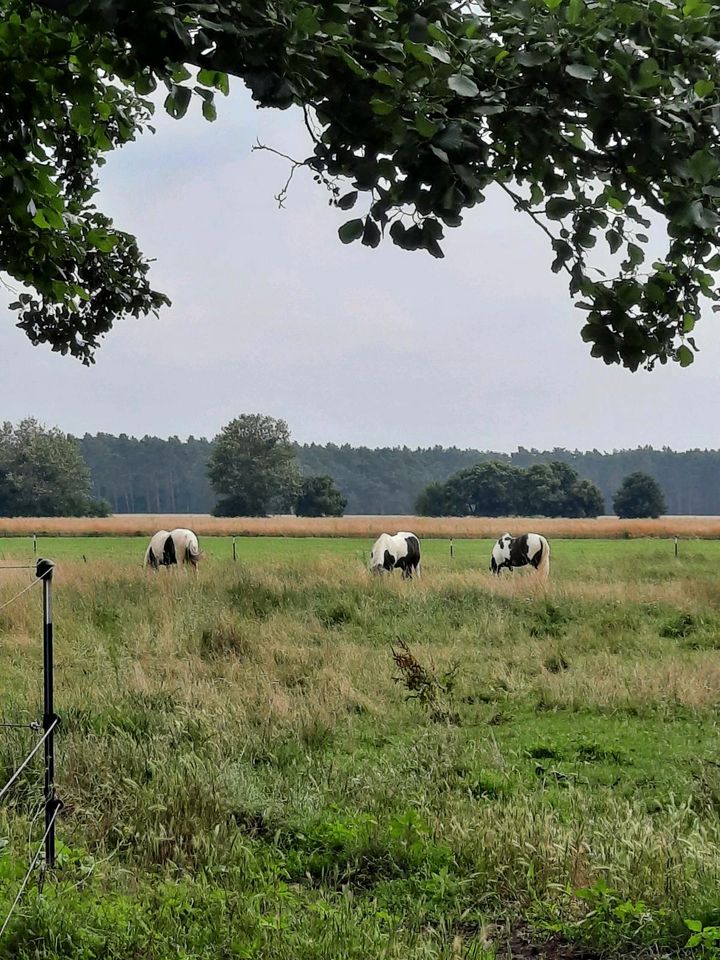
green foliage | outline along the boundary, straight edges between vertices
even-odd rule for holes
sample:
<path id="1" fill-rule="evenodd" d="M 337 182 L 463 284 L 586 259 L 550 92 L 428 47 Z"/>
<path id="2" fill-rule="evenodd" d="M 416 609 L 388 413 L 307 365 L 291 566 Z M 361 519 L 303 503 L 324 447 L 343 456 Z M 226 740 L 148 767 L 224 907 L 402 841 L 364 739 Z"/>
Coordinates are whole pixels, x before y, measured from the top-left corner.
<path id="1" fill-rule="evenodd" d="M 524 469 L 499 461 L 477 464 L 450 477 L 444 484 L 432 483 L 416 500 L 416 510 L 420 515 L 489 516 L 533 515 L 576 517 L 598 516 L 604 509 L 602 494 L 592 482 L 580 479 L 573 468 L 561 461 L 533 465 Z"/>
<path id="2" fill-rule="evenodd" d="M 720 953 L 720 926 L 714 925 L 704 925 L 701 920 L 689 919 L 684 921 L 691 934 L 685 946 L 694 951 L 695 956 L 716 960 Z"/>
<path id="3" fill-rule="evenodd" d="M 298 516 L 311 517 L 319 517 L 342 516 L 347 505 L 347 500 L 337 488 L 329 475 L 304 477 L 301 482 L 300 490 L 295 507 L 295 511 Z"/>
<path id="4" fill-rule="evenodd" d="M 215 439 L 208 465 L 208 475 L 219 500 L 213 513 L 219 516 L 252 516 L 287 510 L 296 500 L 300 481 L 289 430 L 285 421 L 257 414 L 240 416 L 226 425 Z"/>
<path id="5" fill-rule="evenodd" d="M 641 472 L 635 472 L 625 477 L 613 500 L 613 507 L 618 517 L 625 518 L 651 517 L 655 518 L 666 513 L 666 505 L 661 487 L 654 478 Z"/>
<path id="6" fill-rule="evenodd" d="M 14 426 L 7 421 L 0 429 L 0 516 L 107 516 L 110 505 L 91 498 L 90 474 L 75 440 L 58 429 L 45 427 L 30 417 Z"/>
<path id="7" fill-rule="evenodd" d="M 511 454 L 437 447 L 423 449 L 354 447 L 350 446 L 307 444 L 295 446 L 300 471 L 306 475 L 330 475 L 348 501 L 346 512 L 351 514 L 446 515 L 442 484 L 454 473 L 481 461 L 502 460 L 520 468 L 560 459 L 597 486 L 608 504 L 626 474 L 640 469 L 655 476 L 663 488 L 670 514 L 720 514 L 720 488 L 714 480 L 720 467 L 720 452 L 710 450 L 677 452 L 646 447 L 609 453 L 556 450 L 540 451 L 521 448 Z M 109 502 L 114 513 L 210 513 L 215 501 L 207 477 L 207 462 L 213 445 L 208 440 L 191 437 L 185 442 L 173 437 L 165 440 L 154 437 L 135 438 L 102 434 L 80 438 L 80 449 L 91 471 L 94 495 Z M 423 498 L 430 484 L 429 499 Z"/>
<path id="8" fill-rule="evenodd" d="M 624 951 L 648 947 L 663 939 L 663 928 L 668 926 L 668 910 L 655 909 L 641 901 L 623 897 L 609 886 L 601 877 L 592 886 L 575 890 L 574 895 L 586 905 L 586 910 L 581 920 L 575 923 L 566 922 L 555 925 L 555 929 L 576 940 L 615 951 Z"/>
<path id="9" fill-rule="evenodd" d="M 160 0 L 137 5 L 127 0 L 3 0 L 0 29 L 0 86 L 9 92 L 0 109 L 0 184 L 5 192 L 0 229 L 0 268 L 34 291 L 20 295 L 16 308 L 28 337 L 89 361 L 99 340 L 118 316 L 148 312 L 167 301 L 147 284 L 147 267 L 132 237 L 119 232 L 94 206 L 98 167 L 105 153 L 133 139 L 150 122 L 148 95 L 164 84 L 168 113 L 180 119 L 196 99 L 209 121 L 216 117 L 215 94 L 229 92 L 228 75 L 241 78 L 259 105 L 283 109 L 295 104 L 306 109 L 316 132 L 308 166 L 338 201 L 347 184 L 365 199 L 359 214 L 340 229 L 341 241 L 376 246 L 387 233 L 398 246 L 440 257 L 445 228 L 456 227 L 493 186 L 551 236 L 554 270 L 567 272 L 571 294 L 587 315 L 582 334 L 595 357 L 632 368 L 672 360 L 688 366 L 697 348 L 687 328 L 699 319 L 703 299 L 714 301 L 720 169 L 717 153 L 718 22 L 705 2 L 496 2 L 469 6 L 446 0 L 430 0 L 421 7 L 403 0 L 300 6 L 290 0 L 254 4 L 187 2 L 180 8 Z M 645 264 L 650 215 L 667 229 L 667 248 L 655 261 Z M 598 241 L 607 242 L 616 260 L 609 278 L 593 269 L 589 258 Z"/>

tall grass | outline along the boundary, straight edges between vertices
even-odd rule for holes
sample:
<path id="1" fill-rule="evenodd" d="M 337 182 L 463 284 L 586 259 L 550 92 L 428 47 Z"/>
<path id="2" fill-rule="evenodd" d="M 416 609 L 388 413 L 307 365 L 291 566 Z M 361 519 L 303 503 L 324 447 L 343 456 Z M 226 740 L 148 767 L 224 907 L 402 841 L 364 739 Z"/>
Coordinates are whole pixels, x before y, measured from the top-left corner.
<path id="1" fill-rule="evenodd" d="M 192 528 L 198 535 L 215 536 L 351 537 L 363 538 L 376 537 L 381 533 L 409 529 L 421 537 L 495 539 L 506 530 L 516 534 L 532 531 L 551 537 L 577 539 L 625 539 L 649 537 L 717 538 L 720 534 L 720 518 L 679 516 L 654 519 L 621 520 L 613 517 L 585 519 L 499 517 L 434 518 L 409 516 L 350 516 L 339 518 L 302 518 L 291 516 L 259 518 L 222 518 L 205 515 L 117 515 L 106 518 L 0 518 L 0 537 L 30 536 L 34 533 L 49 536 L 91 536 L 95 535 L 148 536 L 160 529 L 170 529 L 179 526 Z"/>
<path id="2" fill-rule="evenodd" d="M 684 918 L 712 923 L 720 872 L 720 782 L 716 762 L 720 585 L 709 579 L 696 594 L 685 590 L 670 556 L 646 561 L 664 565 L 662 582 L 648 582 L 640 563 L 629 569 L 623 598 L 612 565 L 543 584 L 521 574 L 500 582 L 485 571 L 429 570 L 420 582 L 372 578 L 350 559 L 206 565 L 197 578 L 178 570 L 152 575 L 120 562 L 62 564 L 56 586 L 57 709 L 64 720 L 57 749 L 59 790 L 66 806 L 57 830 L 63 846 L 57 877 L 31 898 L 0 949 L 1 960 L 151 957 L 390 958 L 489 958 L 503 947 L 504 931 L 531 920 L 536 940 L 549 928 L 606 950 L 621 945 L 633 956 L 669 954 L 683 945 Z M 0 613 L 0 701 L 5 718 L 38 716 L 41 698 L 38 603 L 31 593 Z M 15 892 L 38 794 L 35 769 L 0 814 L 0 916 Z M 0 771 L 9 770 L 23 751 L 22 733 L 0 731 Z M 606 889 L 625 907 L 618 913 L 578 896 L 578 888 Z M 436 699 L 406 696 L 435 683 L 449 709 L 436 710 Z M 401 684 L 393 651 L 407 657 Z"/>

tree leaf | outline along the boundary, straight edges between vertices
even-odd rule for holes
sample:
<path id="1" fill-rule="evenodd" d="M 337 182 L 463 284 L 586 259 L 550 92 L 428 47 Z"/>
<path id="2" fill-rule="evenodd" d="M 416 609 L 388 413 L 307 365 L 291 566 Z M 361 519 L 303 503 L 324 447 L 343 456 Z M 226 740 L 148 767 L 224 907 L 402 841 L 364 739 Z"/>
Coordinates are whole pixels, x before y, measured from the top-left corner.
<path id="1" fill-rule="evenodd" d="M 390 87 L 397 87 L 400 82 L 396 76 L 387 69 L 381 68 L 376 71 L 373 75 L 373 79 L 377 82 Z"/>
<path id="2" fill-rule="evenodd" d="M 439 124 L 430 120 L 425 116 L 421 114 L 417 114 L 415 118 L 415 127 L 422 136 L 429 139 L 433 137 L 439 128 Z"/>
<path id="3" fill-rule="evenodd" d="M 550 61 L 550 53 L 544 50 L 532 49 L 522 50 L 515 54 L 515 60 L 522 66 L 530 67 L 542 65 Z"/>
<path id="4" fill-rule="evenodd" d="M 371 248 L 375 248 L 379 245 L 381 237 L 381 232 L 378 226 L 372 218 L 368 216 L 366 219 L 362 235 L 362 244 Z"/>
<path id="5" fill-rule="evenodd" d="M 32 220 L 35 224 L 43 229 L 63 230 L 66 226 L 62 216 L 55 210 L 49 207 L 45 207 L 38 209 Z"/>
<path id="6" fill-rule="evenodd" d="M 374 96 L 370 102 L 374 113 L 380 116 L 384 116 L 392 113 L 395 109 L 394 105 Z"/>
<path id="7" fill-rule="evenodd" d="M 694 356 L 691 350 L 686 345 L 682 344 L 677 351 L 677 359 L 681 367 L 686 367 L 692 364 L 694 360 Z"/>
<path id="8" fill-rule="evenodd" d="M 347 222 L 340 227 L 338 231 L 338 235 L 341 241 L 345 244 L 350 243 L 362 237 L 364 230 L 364 224 L 363 220 L 358 218 Z"/>
<path id="9" fill-rule="evenodd" d="M 358 190 L 353 190 L 346 194 L 337 201 L 337 205 L 340 209 L 345 210 L 351 209 L 356 203 L 358 196 Z"/>
<path id="10" fill-rule="evenodd" d="M 470 78 L 462 74 L 457 73 L 450 76 L 447 82 L 450 89 L 461 97 L 476 97 L 479 93 L 479 88 L 475 82 Z"/>
<path id="11" fill-rule="evenodd" d="M 561 220 L 576 209 L 577 204 L 575 200 L 561 197 L 553 197 L 546 203 L 545 212 L 548 218 L 552 220 Z"/>
<path id="12" fill-rule="evenodd" d="M 577 79 L 590 80 L 594 79 L 598 74 L 598 70 L 588 64 L 576 63 L 566 65 L 565 72 L 569 75 Z"/>
<path id="13" fill-rule="evenodd" d="M 180 119 L 184 117 L 187 111 L 192 95 L 191 88 L 173 85 L 171 92 L 167 97 L 164 104 L 166 111 L 175 119 Z"/>
<path id="14" fill-rule="evenodd" d="M 452 62 L 450 56 L 446 50 L 437 45 L 431 45 L 426 48 L 427 52 L 433 59 L 446 64 L 450 64 Z"/>
<path id="15" fill-rule="evenodd" d="M 694 85 L 694 93 L 700 98 L 704 98 L 713 93 L 715 89 L 715 85 L 714 81 L 707 79 L 700 79 Z"/>

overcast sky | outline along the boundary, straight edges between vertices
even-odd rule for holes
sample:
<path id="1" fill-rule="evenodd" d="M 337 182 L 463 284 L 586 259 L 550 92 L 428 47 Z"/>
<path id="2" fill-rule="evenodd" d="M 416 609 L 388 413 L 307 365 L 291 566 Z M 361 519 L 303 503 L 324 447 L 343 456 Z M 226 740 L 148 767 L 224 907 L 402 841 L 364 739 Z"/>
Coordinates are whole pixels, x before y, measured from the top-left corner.
<path id="1" fill-rule="evenodd" d="M 340 244 L 335 229 L 349 216 L 328 207 L 328 194 L 302 171 L 295 177 L 285 209 L 278 210 L 274 197 L 288 174 L 282 159 L 250 150 L 256 139 L 301 158 L 311 152 L 304 128 L 296 112 L 257 111 L 237 83 L 231 97 L 219 103 L 219 121 L 210 125 L 194 113 L 179 123 L 158 112 L 157 131 L 111 156 L 103 172 L 99 204 L 121 227 L 137 235 L 145 255 L 155 258 L 151 280 L 174 301 L 159 319 L 121 321 L 105 340 L 93 368 L 30 345 L 0 302 L 0 419 L 16 420 L 29 413 L 71 432 L 213 436 L 224 423 L 242 412 L 261 412 L 286 419 L 298 441 L 386 445 L 453 445 L 510 451 L 520 446 L 610 449 L 641 444 L 720 447 L 718 388 L 720 337 L 712 313 L 697 329 L 702 351 L 693 367 L 632 374 L 592 359 L 578 333 L 584 316 L 570 302 L 565 279 L 550 273 L 551 254 L 544 236 L 497 195 L 468 213 L 463 227 L 448 232 L 443 262 L 385 244 L 374 250 Z"/>

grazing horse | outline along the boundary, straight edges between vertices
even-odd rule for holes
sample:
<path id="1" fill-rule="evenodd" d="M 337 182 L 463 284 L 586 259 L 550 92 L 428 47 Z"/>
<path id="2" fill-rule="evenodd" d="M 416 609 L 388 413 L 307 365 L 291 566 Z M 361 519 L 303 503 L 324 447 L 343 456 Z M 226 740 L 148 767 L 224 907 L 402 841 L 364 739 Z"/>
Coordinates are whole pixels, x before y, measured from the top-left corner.
<path id="1" fill-rule="evenodd" d="M 200 551 L 197 537 L 192 531 L 182 528 L 177 528 L 172 531 L 161 530 L 154 535 L 151 540 L 145 555 L 144 565 L 156 569 L 160 566 L 168 566 L 189 563 L 196 569 L 200 555 Z"/>
<path id="2" fill-rule="evenodd" d="M 512 573 L 512 568 L 530 565 L 540 573 L 545 580 L 549 576 L 550 550 L 547 539 L 539 534 L 530 533 L 517 537 L 512 537 L 509 533 L 504 533 L 493 547 L 490 568 L 494 574 L 499 575 L 502 568 L 508 568 Z"/>
<path id="3" fill-rule="evenodd" d="M 384 533 L 376 540 L 371 552 L 371 562 L 370 567 L 372 572 L 379 573 L 397 568 L 401 569 L 403 579 L 411 579 L 414 573 L 419 575 L 420 561 L 420 544 L 418 538 L 410 532 L 400 532 L 393 536 Z"/>

